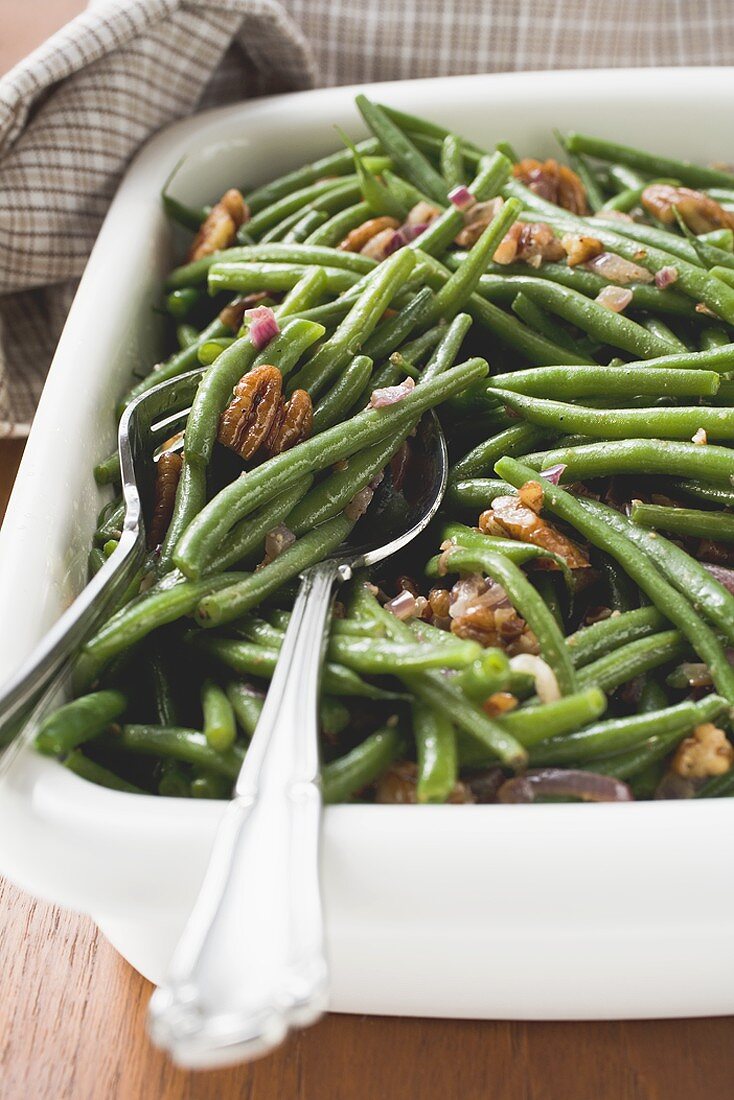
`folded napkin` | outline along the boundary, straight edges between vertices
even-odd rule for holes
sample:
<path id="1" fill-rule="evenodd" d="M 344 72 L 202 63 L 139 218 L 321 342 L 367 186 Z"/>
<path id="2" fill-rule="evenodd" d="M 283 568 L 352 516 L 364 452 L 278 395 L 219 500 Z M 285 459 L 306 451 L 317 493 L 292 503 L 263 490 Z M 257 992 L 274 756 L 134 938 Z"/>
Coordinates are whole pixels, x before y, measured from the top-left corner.
<path id="1" fill-rule="evenodd" d="M 734 60 L 734 5 L 728 0 L 585 0 L 351 0 L 104 0 L 100 0 L 0 80 L 0 433 L 26 434 L 63 322 L 96 234 L 125 167 L 141 144 L 159 128 L 198 109 L 252 96 L 333 84 L 476 72 L 632 65 L 731 64 Z"/>

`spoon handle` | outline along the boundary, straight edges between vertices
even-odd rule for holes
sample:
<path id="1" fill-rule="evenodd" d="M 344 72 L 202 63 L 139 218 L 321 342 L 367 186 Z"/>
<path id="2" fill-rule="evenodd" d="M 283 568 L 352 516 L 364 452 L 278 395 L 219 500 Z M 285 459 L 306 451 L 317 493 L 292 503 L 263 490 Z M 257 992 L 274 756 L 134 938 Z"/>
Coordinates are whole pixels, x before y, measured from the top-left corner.
<path id="1" fill-rule="evenodd" d="M 326 560 L 304 573 L 268 696 L 238 780 L 235 795 L 221 823 L 201 891 L 173 957 L 165 984 L 152 995 L 149 1021 L 152 1040 L 169 1050 L 179 1065 L 211 1067 L 258 1057 L 282 1041 L 290 1026 L 304 1026 L 316 1020 L 326 1008 L 328 975 L 325 956 L 318 864 L 321 807 L 317 723 L 318 681 L 324 646 L 325 626 L 339 566 Z"/>

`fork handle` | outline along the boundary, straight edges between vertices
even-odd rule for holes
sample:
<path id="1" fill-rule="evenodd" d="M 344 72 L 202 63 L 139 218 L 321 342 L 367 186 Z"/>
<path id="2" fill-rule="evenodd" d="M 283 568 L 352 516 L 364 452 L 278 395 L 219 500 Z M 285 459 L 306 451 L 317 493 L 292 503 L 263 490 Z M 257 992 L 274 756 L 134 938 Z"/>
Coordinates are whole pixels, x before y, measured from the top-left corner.
<path id="1" fill-rule="evenodd" d="M 334 584 L 341 570 L 336 563 L 325 561 L 305 571 L 267 698 L 239 777 L 234 798 L 217 833 L 210 863 L 198 898 L 172 960 L 165 983 L 152 995 L 149 1023 L 152 1040 L 169 1051 L 177 1063 L 191 1067 L 213 1067 L 260 1056 L 279 1043 L 291 1026 L 303 1026 L 316 1020 L 327 1007 L 327 976 L 318 865 L 321 806 L 317 718 L 318 686 L 326 622 Z"/>
<path id="2" fill-rule="evenodd" d="M 136 526 L 123 530 L 118 547 L 42 640 L 0 693 L 0 775 L 6 771 L 19 749 L 33 732 L 36 719 L 41 716 L 67 672 L 74 652 L 102 618 L 115 598 L 127 588 L 145 554 L 144 536 Z"/>

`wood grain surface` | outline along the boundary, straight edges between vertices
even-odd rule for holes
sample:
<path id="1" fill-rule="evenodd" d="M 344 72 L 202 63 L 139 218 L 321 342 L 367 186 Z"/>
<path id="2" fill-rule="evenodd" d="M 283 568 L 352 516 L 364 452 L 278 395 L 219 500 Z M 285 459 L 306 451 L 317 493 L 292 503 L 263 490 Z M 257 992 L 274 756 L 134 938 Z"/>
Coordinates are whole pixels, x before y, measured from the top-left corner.
<path id="1" fill-rule="evenodd" d="M 88 919 L 45 905 L 0 880 L 0 1100 L 284 1100 L 730 1100 L 734 1095 L 734 1022 L 730 1019 L 596 1023 L 525 1023 L 410 1020 L 333 1016 L 290 1040 L 282 1050 L 251 1067 L 198 1075 L 175 1070 L 146 1041 L 143 1022 L 151 987 L 118 957 Z M 85 5 L 79 0 L 0 0 L 0 73 Z M 0 440 L 0 517 L 22 453 L 21 442 Z M 518 960 L 518 980 L 522 981 L 522 960 Z"/>

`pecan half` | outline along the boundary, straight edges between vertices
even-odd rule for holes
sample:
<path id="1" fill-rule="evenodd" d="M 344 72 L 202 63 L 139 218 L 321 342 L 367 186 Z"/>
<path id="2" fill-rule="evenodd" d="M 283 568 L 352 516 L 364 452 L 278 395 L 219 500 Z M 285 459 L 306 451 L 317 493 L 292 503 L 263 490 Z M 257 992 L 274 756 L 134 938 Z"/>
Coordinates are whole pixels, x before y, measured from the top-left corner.
<path id="1" fill-rule="evenodd" d="M 532 158 L 526 158 L 513 166 L 513 174 L 523 182 L 537 195 L 576 214 L 583 215 L 588 214 L 588 209 L 585 188 L 579 176 L 570 168 L 552 159 L 541 162 Z"/>
<path id="2" fill-rule="evenodd" d="M 554 262 L 564 258 L 565 252 L 561 243 L 547 224 L 542 222 L 530 223 L 519 221 L 513 225 L 500 243 L 494 255 L 494 261 L 501 264 L 507 264 L 515 262 L 523 262 L 537 269 L 545 262 Z"/>
<path id="3" fill-rule="evenodd" d="M 567 266 L 575 266 L 588 261 L 600 255 L 605 250 L 602 242 L 592 236 L 579 233 L 566 233 L 561 239 L 561 243 L 567 255 Z"/>
<path id="4" fill-rule="evenodd" d="M 369 219 L 351 231 L 337 246 L 339 250 L 353 252 L 361 252 L 370 240 L 378 234 L 387 229 L 396 230 L 399 225 L 397 219 L 389 216 L 382 216 Z"/>
<path id="5" fill-rule="evenodd" d="M 286 402 L 281 401 L 270 431 L 261 446 L 265 454 L 270 457 L 289 449 L 310 435 L 313 421 L 313 409 L 311 399 L 308 392 L 297 388 Z"/>
<path id="6" fill-rule="evenodd" d="M 249 460 L 268 437 L 281 408 L 282 378 L 280 371 L 274 366 L 264 365 L 249 372 L 235 386 L 233 399 L 219 418 L 218 441 L 238 453 L 245 460 Z"/>
<path id="7" fill-rule="evenodd" d="M 241 193 L 235 189 L 229 189 L 214 206 L 202 224 L 191 246 L 188 256 L 189 261 L 194 261 L 230 246 L 234 241 L 238 228 L 249 219 L 249 210 Z"/>
<path id="8" fill-rule="evenodd" d="M 389 227 L 383 229 L 372 237 L 360 250 L 360 254 L 380 262 L 385 259 L 395 250 L 396 244 L 400 245 L 400 237 L 396 238 L 397 230 L 393 228 Z"/>
<path id="9" fill-rule="evenodd" d="M 686 224 L 695 234 L 703 233 L 720 228 L 734 228 L 734 215 L 725 210 L 720 204 L 703 193 L 686 187 L 678 187 L 667 184 L 651 184 L 642 193 L 642 204 L 646 210 L 665 224 L 673 224 L 675 220 L 675 207 Z"/>
<path id="10" fill-rule="evenodd" d="M 504 496 L 495 498 L 490 508 L 479 516 L 479 527 L 484 533 L 499 535 L 540 546 L 562 557 L 571 569 L 589 568 L 590 563 L 588 557 L 583 550 L 533 510 L 516 497 Z M 543 565 L 539 562 L 538 567 L 551 568 L 554 565 Z"/>
<path id="11" fill-rule="evenodd" d="M 163 451 L 156 462 L 156 470 L 152 516 L 148 529 L 148 547 L 153 550 L 163 542 L 172 517 L 177 489 L 183 464 L 182 454 L 177 451 Z"/>

